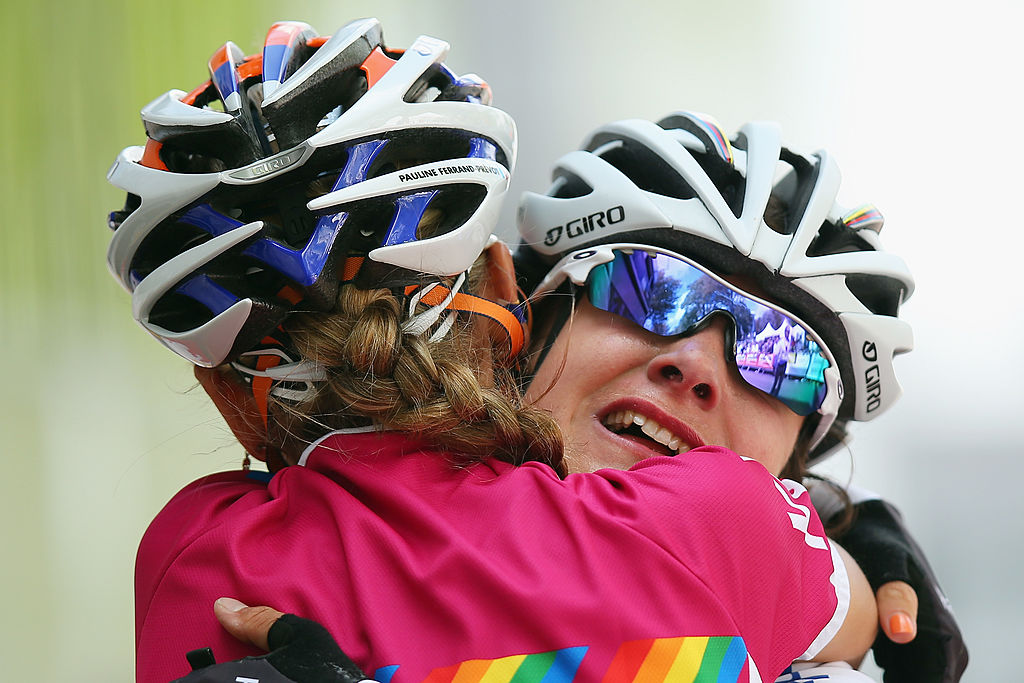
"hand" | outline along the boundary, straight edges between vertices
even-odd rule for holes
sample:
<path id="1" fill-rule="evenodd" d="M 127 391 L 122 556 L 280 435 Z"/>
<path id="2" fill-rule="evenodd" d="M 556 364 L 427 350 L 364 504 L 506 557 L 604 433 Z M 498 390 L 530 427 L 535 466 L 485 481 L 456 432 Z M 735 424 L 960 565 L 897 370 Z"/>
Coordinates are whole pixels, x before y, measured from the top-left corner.
<path id="1" fill-rule="evenodd" d="M 341 650 L 327 630 L 318 623 L 289 614 L 285 614 L 267 606 L 249 607 L 232 598 L 221 598 L 214 605 L 215 615 L 225 629 L 239 640 L 269 651 L 268 655 L 215 664 L 210 650 L 190 652 L 188 658 L 194 669 L 192 673 L 173 683 L 227 683 L 242 680 L 257 680 L 265 683 L 366 683 L 368 679 L 362 672 Z"/>
<path id="2" fill-rule="evenodd" d="M 214 614 L 224 629 L 239 641 L 251 644 L 262 650 L 267 651 L 271 649 L 268 643 L 268 635 L 273 624 L 285 614 L 269 606 L 250 607 L 232 598 L 219 598 L 214 605 Z"/>
<path id="3" fill-rule="evenodd" d="M 894 643 L 903 644 L 913 641 L 917 634 L 918 597 L 916 592 L 910 585 L 903 581 L 889 581 L 878 588 L 875 595 L 879 618 L 879 625 L 886 638 Z"/>
<path id="4" fill-rule="evenodd" d="M 857 519 L 853 527 L 838 539 L 859 564 L 876 592 L 880 621 L 884 635 L 880 635 L 873 647 L 876 663 L 885 670 L 884 683 L 957 683 L 967 665 L 968 653 L 953 612 L 922 550 L 910 535 L 895 508 L 880 499 L 867 499 L 856 504 Z"/>

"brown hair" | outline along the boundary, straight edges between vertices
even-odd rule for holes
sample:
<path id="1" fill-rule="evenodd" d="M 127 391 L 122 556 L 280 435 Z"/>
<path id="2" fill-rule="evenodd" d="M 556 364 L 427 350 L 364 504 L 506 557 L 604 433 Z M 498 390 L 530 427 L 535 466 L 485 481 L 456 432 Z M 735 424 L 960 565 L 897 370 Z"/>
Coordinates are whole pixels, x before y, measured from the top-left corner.
<path id="1" fill-rule="evenodd" d="M 333 312 L 292 315 L 284 324 L 298 353 L 326 370 L 328 377 L 313 399 L 298 404 L 276 403 L 275 426 L 285 432 L 287 441 L 305 443 L 327 430 L 370 424 L 408 433 L 450 453 L 453 461 L 462 466 L 491 456 L 516 464 L 531 461 L 547 462 L 561 472 L 562 444 L 560 430 L 548 413 L 525 405 L 509 370 L 494 360 L 498 351 L 479 327 L 484 321 L 460 320 L 444 338 L 434 341 L 402 332 L 403 304 L 389 289 L 363 290 L 349 283 L 341 287 Z M 477 284 L 470 280 L 469 291 Z"/>
<path id="2" fill-rule="evenodd" d="M 834 538 L 848 529 L 854 518 L 854 509 L 847 493 L 841 486 L 825 477 L 809 472 L 807 464 L 809 459 L 811 439 L 819 421 L 818 416 L 809 416 L 804 420 L 793 451 L 779 476 L 791 480 L 802 482 L 808 479 L 818 480 L 823 485 L 831 487 L 842 502 L 842 510 L 824 521 L 826 534 Z M 769 197 L 764 214 L 765 223 L 775 231 L 783 233 L 787 230 L 789 208 L 785 201 L 774 194 Z M 833 422 L 826 437 L 836 434 L 840 439 L 845 432 L 844 428 Z"/>
<path id="3" fill-rule="evenodd" d="M 842 486 L 828 478 L 809 471 L 808 466 L 811 439 L 820 419 L 816 414 L 804 419 L 794 449 L 779 475 L 780 478 L 807 483 L 809 479 L 818 482 L 823 486 L 830 487 L 839 500 L 842 508 L 827 519 L 822 518 L 826 534 L 831 538 L 837 538 L 850 528 L 855 518 L 855 509 L 846 491 Z M 833 424 L 829 431 L 845 433 L 843 428 Z"/>

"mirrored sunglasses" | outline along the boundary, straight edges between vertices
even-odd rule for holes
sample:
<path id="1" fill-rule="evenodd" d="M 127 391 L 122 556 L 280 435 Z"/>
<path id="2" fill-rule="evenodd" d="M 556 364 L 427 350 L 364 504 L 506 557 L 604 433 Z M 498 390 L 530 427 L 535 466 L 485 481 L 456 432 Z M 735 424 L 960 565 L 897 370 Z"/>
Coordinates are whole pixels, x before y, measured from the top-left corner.
<path id="1" fill-rule="evenodd" d="M 567 277 L 583 288 L 590 302 L 598 309 L 621 316 L 650 332 L 667 337 L 690 335 L 702 329 L 716 312 L 726 314 L 733 323 L 733 343 L 726 353 L 744 381 L 756 389 L 777 398 L 798 415 L 805 416 L 820 410 L 830 392 L 841 393 L 838 371 L 831 354 L 818 335 L 796 316 L 773 304 L 738 288 L 685 257 L 655 248 L 636 245 L 616 245 L 578 251 L 566 257 L 537 290 L 554 290 Z"/>

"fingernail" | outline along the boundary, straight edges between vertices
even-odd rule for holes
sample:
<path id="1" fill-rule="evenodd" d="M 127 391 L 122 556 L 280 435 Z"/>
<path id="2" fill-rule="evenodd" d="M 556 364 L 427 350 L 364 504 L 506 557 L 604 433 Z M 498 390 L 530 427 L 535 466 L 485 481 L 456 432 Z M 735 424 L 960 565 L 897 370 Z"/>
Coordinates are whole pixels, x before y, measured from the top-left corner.
<path id="1" fill-rule="evenodd" d="M 890 618 L 889 623 L 890 631 L 894 634 L 899 634 L 904 635 L 914 633 L 914 624 L 907 613 L 903 612 L 895 612 Z"/>
<path id="2" fill-rule="evenodd" d="M 236 599 L 228 597 L 222 597 L 217 600 L 215 604 L 230 612 L 237 612 L 248 606 Z"/>

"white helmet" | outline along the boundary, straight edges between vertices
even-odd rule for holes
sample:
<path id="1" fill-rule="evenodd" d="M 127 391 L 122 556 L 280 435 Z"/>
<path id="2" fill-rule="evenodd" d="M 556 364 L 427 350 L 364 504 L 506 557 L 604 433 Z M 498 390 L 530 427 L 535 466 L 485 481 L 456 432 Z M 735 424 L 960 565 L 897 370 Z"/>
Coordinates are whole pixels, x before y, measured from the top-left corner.
<path id="1" fill-rule="evenodd" d="M 421 35 L 404 53 L 386 49 L 377 19 L 350 22 L 327 40 L 301 22 L 280 22 L 270 28 L 261 54 L 247 57 L 229 41 L 209 60 L 211 79 L 190 93 L 171 89 L 141 110 L 148 137 L 146 146 L 125 148 L 109 171 L 108 181 L 129 193 L 125 210 L 112 212 L 109 226 L 115 230 L 108 252 L 108 268 L 132 295 L 134 318 L 167 347 L 198 365 L 215 366 L 252 349 L 293 310 L 330 310 L 341 281 L 353 281 L 359 287 L 403 287 L 420 281 L 422 275 L 451 276 L 466 271 L 490 240 L 516 155 L 516 129 L 510 116 L 490 105 L 490 87 L 475 75 L 455 76 L 442 62 L 450 47 L 442 41 Z M 433 237 L 419 240 L 417 229 L 426 211 L 442 216 Z"/>
<path id="2" fill-rule="evenodd" d="M 840 368 L 840 401 L 825 402 L 812 442 L 812 457 L 819 458 L 839 443 L 834 439 L 822 441 L 833 420 L 869 420 L 885 411 L 902 393 L 892 366 L 893 356 L 913 348 L 910 325 L 898 318 L 899 306 L 913 292 L 914 282 L 903 260 L 881 248 L 878 234 L 884 220 L 870 204 L 849 211 L 835 203 L 841 176 L 833 159 L 824 150 L 807 157 L 782 147 L 778 125 L 764 122 L 747 123 L 731 143 L 712 119 L 702 114 L 679 112 L 658 121 L 623 120 L 600 127 L 587 138 L 581 149 L 561 157 L 553 172 L 554 182 L 546 195 L 525 192 L 518 213 L 522 241 L 516 260 L 530 292 L 564 254 L 595 245 L 630 243 L 663 247 L 692 259 L 722 275 L 741 273 L 754 281 L 766 296 L 805 321 L 824 341 Z M 770 199 L 782 207 L 779 219 L 764 220 Z"/>

